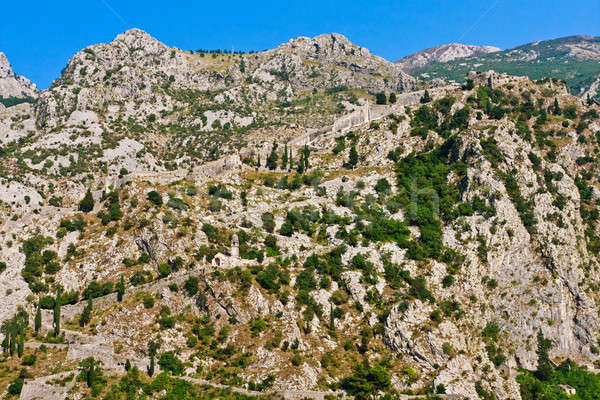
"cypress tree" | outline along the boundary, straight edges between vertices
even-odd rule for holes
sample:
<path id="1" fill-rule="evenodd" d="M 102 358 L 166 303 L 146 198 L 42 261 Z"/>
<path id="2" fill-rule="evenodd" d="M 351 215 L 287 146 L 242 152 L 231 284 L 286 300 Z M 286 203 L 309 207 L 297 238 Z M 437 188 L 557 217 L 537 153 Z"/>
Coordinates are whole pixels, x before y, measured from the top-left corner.
<path id="1" fill-rule="evenodd" d="M 149 344 L 149 348 L 150 364 L 147 371 L 149 376 L 152 377 L 154 373 L 155 367 L 155 359 L 156 353 L 158 349 L 158 343 L 151 341 Z"/>
<path id="2" fill-rule="evenodd" d="M 39 332 L 41 328 L 42 324 L 42 317 L 41 306 L 39 302 L 38 302 L 36 314 L 34 321 L 34 326 L 35 332 Z"/>
<path id="3" fill-rule="evenodd" d="M 129 371 L 131 368 L 131 363 L 129 359 L 127 359 L 124 367 L 126 371 Z"/>
<path id="4" fill-rule="evenodd" d="M 91 297 L 87 299 L 87 304 L 84 308 L 80 317 L 79 323 L 81 327 L 85 326 L 86 325 L 90 322 L 91 318 L 91 314 L 93 306 L 92 302 L 92 298 Z"/>
<path id="5" fill-rule="evenodd" d="M 24 335 L 25 334 L 21 333 L 18 338 L 17 349 L 17 353 L 19 358 L 21 358 L 23 356 L 24 348 Z"/>
<path id="6" fill-rule="evenodd" d="M 310 151 L 310 150 L 307 145 L 305 145 L 304 150 L 304 170 L 307 171 L 310 167 L 309 159 Z"/>
<path id="7" fill-rule="evenodd" d="M 420 102 L 423 104 L 431 102 L 431 98 L 429 93 L 428 90 L 425 90 L 424 95 L 421 97 Z"/>
<path id="8" fill-rule="evenodd" d="M 10 322 L 9 333 L 10 336 L 9 341 L 10 339 L 9 352 L 10 356 L 13 356 L 15 352 L 16 348 L 16 343 L 17 337 L 16 339 L 17 334 L 16 329 L 16 323 L 13 321 Z"/>
<path id="9" fill-rule="evenodd" d="M 278 145 L 274 141 L 271 152 L 267 158 L 266 163 L 266 167 L 271 170 L 275 170 L 277 168 L 277 164 L 278 156 L 276 152 Z"/>
<path id="10" fill-rule="evenodd" d="M 294 165 L 293 158 L 293 154 L 291 149 L 290 148 L 289 163 L 289 169 L 293 169 Z"/>
<path id="11" fill-rule="evenodd" d="M 349 157 L 349 163 L 351 166 L 351 168 L 353 168 L 357 166 L 358 162 L 358 153 L 356 149 L 356 146 L 353 144 L 350 150 Z"/>
<path id="12" fill-rule="evenodd" d="M 84 197 L 79 204 L 79 210 L 87 213 L 93 210 L 94 206 L 94 202 L 92 194 L 89 188 L 88 189 Z"/>
<path id="13" fill-rule="evenodd" d="M 561 111 L 557 98 L 555 96 L 554 103 L 554 115 L 559 115 L 562 113 L 562 109 Z"/>
<path id="14" fill-rule="evenodd" d="M 55 303 L 54 314 L 54 336 L 57 337 L 60 335 L 60 322 L 61 300 L 61 289 L 59 288 L 58 287 L 57 291 Z"/>
<path id="15" fill-rule="evenodd" d="M 286 142 L 284 149 L 281 162 L 281 168 L 285 170 L 286 168 L 287 170 L 288 156 L 288 147 Z"/>
<path id="16" fill-rule="evenodd" d="M 118 291 L 117 294 L 117 298 L 118 302 L 122 302 L 124 294 L 125 294 L 125 288 L 124 279 L 122 275 L 117 286 Z"/>

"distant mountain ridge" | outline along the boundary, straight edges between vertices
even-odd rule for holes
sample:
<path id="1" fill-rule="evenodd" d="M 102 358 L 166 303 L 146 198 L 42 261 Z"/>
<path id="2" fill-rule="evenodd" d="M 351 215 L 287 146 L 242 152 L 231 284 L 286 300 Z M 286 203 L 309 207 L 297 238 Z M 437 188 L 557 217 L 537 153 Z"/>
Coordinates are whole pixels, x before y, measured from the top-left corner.
<path id="1" fill-rule="evenodd" d="M 480 56 L 501 51 L 501 48 L 490 46 L 482 46 L 468 45 L 456 43 L 451 43 L 426 49 L 405 57 L 397 61 L 396 64 L 400 65 L 404 71 L 410 74 L 433 63 L 442 63 L 472 57 Z"/>
<path id="2" fill-rule="evenodd" d="M 485 54 L 474 55 L 459 59 L 448 60 L 432 57 L 426 62 L 417 67 L 410 69 L 412 76 L 427 80 L 439 78 L 449 81 L 463 82 L 469 70 L 483 71 L 491 69 L 500 72 L 516 75 L 527 76 L 532 79 L 541 79 L 547 77 L 553 77 L 565 80 L 571 93 L 584 97 L 591 96 L 598 96 L 598 84 L 600 80 L 600 37 L 594 37 L 582 35 L 575 35 L 551 40 L 537 41 L 506 50 Z M 411 59 L 419 59 L 419 53 L 400 60 Z"/>

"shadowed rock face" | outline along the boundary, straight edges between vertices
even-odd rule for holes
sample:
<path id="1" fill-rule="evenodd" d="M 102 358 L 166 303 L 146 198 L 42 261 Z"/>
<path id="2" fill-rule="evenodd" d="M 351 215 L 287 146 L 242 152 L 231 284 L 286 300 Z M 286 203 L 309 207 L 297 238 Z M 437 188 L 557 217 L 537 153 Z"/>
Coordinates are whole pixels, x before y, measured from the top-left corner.
<path id="1" fill-rule="evenodd" d="M 19 75 L 15 75 L 11 65 L 4 53 L 0 52 L 0 98 L 6 98 L 13 97 L 20 98 L 31 97 L 36 98 L 39 92 L 36 86 L 27 79 Z"/>
<path id="2" fill-rule="evenodd" d="M 470 57 L 474 57 L 501 51 L 501 49 L 493 46 L 479 46 L 454 43 L 435 47 L 420 51 L 416 53 L 396 61 L 396 64 L 400 66 L 404 72 L 411 74 L 416 70 L 435 63 L 440 63 L 452 61 Z"/>

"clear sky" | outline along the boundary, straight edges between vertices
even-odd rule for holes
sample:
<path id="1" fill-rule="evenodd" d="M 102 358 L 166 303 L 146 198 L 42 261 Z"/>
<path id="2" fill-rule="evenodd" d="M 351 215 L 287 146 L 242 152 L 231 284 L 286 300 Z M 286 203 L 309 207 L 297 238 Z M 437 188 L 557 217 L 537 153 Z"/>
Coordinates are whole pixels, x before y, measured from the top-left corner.
<path id="1" fill-rule="evenodd" d="M 89 45 L 112 40 L 118 33 L 133 27 L 143 29 L 166 44 L 187 50 L 226 48 L 249 50 L 262 50 L 275 47 L 293 37 L 335 32 L 343 34 L 356 44 L 369 48 L 373 53 L 393 61 L 422 49 L 452 42 L 497 46 L 505 49 L 529 42 L 577 34 L 600 36 L 600 0 L 438 0 L 398 0 L 394 1 L 372 0 L 329 0 L 225 1 L 86 0 L 40 1 L 6 0 L 1 7 L 3 14 L 0 30 L 0 48 L 12 63 L 16 73 L 24 75 L 43 88 L 48 87 L 74 53 Z"/>

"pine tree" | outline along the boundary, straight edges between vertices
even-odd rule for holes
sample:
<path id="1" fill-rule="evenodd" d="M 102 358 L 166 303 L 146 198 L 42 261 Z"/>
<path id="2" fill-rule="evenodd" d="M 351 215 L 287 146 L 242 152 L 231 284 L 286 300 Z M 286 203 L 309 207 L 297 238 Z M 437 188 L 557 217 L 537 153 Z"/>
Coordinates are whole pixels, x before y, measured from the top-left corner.
<path id="1" fill-rule="evenodd" d="M 293 169 L 294 164 L 293 161 L 293 154 L 291 149 L 290 148 L 289 163 L 289 169 Z"/>
<path id="2" fill-rule="evenodd" d="M 396 93 L 392 92 L 389 97 L 389 103 L 393 104 L 396 103 L 397 99 Z"/>
<path id="3" fill-rule="evenodd" d="M 89 188 L 88 189 L 84 197 L 79 204 L 79 210 L 87 213 L 93 210 L 94 206 L 94 200 L 91 192 Z"/>
<path id="4" fill-rule="evenodd" d="M 60 335 L 60 323 L 61 301 L 62 303 L 61 296 L 61 289 L 59 288 L 58 287 L 57 291 L 55 303 L 54 314 L 54 336 L 57 337 Z"/>
<path id="5" fill-rule="evenodd" d="M 119 282 L 117 285 L 117 290 L 118 290 L 117 294 L 117 298 L 118 302 L 122 302 L 125 292 L 125 288 L 124 279 L 122 275 Z"/>
<path id="6" fill-rule="evenodd" d="M 358 153 L 356 149 L 356 146 L 353 144 L 350 150 L 349 157 L 349 163 L 351 167 L 352 168 L 356 167 L 358 163 Z"/>
<path id="7" fill-rule="evenodd" d="M 41 328 L 42 324 L 42 319 L 41 306 L 39 302 L 38 302 L 36 314 L 34 322 L 34 326 L 35 332 L 39 332 Z"/>
<path id="8" fill-rule="evenodd" d="M 286 142 L 284 149 L 281 162 L 281 169 L 287 169 L 288 157 L 288 147 Z"/>
<path id="9" fill-rule="evenodd" d="M 124 367 L 126 371 L 129 371 L 131 368 L 131 363 L 129 359 L 127 359 Z"/>
<path id="10" fill-rule="evenodd" d="M 92 301 L 92 297 L 88 298 L 87 304 L 84 308 L 80 317 L 79 322 L 79 326 L 83 327 L 89 323 L 91 319 L 91 315 L 93 307 Z"/>

